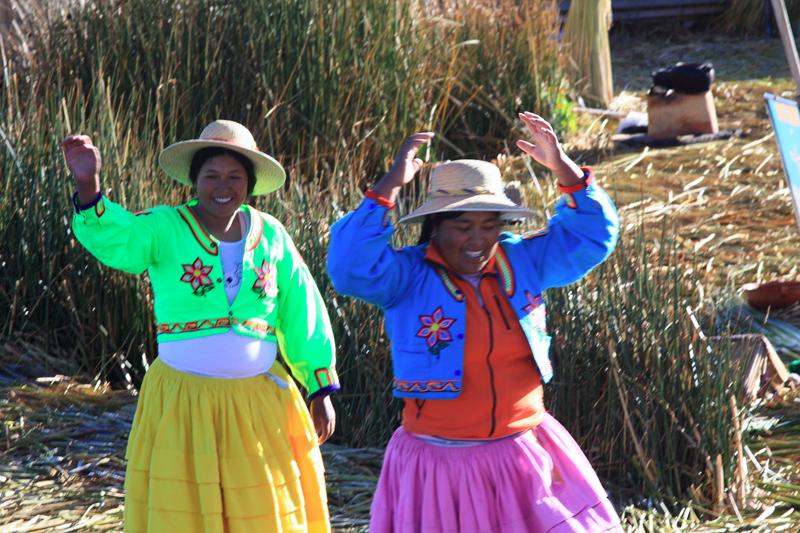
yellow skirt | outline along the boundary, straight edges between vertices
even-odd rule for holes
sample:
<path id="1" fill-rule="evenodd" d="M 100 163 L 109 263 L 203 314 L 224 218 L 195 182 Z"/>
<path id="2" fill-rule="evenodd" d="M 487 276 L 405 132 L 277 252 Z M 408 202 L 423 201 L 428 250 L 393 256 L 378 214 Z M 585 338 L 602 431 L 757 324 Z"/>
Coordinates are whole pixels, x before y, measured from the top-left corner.
<path id="1" fill-rule="evenodd" d="M 196 376 L 178 371 L 156 359 L 145 376 L 126 452 L 127 464 L 125 483 L 125 532 L 190 533 L 330 532 L 322 461 L 310 416 L 295 384 L 278 363 L 271 371 L 290 383 L 284 390 L 266 376 L 241 379 L 219 379 Z"/>

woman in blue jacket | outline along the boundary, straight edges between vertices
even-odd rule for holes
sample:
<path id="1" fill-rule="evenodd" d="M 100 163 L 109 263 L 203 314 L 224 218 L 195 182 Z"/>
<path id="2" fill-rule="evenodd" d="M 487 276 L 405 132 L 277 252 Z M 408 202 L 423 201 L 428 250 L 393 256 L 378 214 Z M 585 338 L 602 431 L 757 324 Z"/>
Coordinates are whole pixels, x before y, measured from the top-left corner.
<path id="1" fill-rule="evenodd" d="M 386 330 L 392 346 L 395 396 L 404 398 L 403 421 L 389 443 L 372 508 L 371 531 L 490 532 L 619 531 L 619 520 L 590 464 L 570 435 L 543 407 L 543 386 L 552 376 L 542 294 L 547 288 L 567 285 L 579 279 L 610 254 L 617 240 L 618 218 L 611 200 L 595 183 L 590 169 L 581 169 L 564 153 L 550 125 L 537 115 L 520 114 L 534 142 L 520 140 L 516 145 L 554 173 L 564 196 L 545 230 L 523 235 L 500 233 L 505 221 L 533 214 L 507 198 L 498 167 L 484 161 L 462 160 L 444 163 L 433 169 L 427 200 L 399 223 L 422 222 L 420 245 L 395 249 L 390 244 L 393 228 L 387 216 L 401 187 L 411 182 L 422 161 L 414 157 L 419 147 L 431 139 L 432 133 L 418 133 L 408 138 L 391 167 L 358 208 L 332 226 L 328 271 L 337 290 L 379 306 L 384 312 Z"/>

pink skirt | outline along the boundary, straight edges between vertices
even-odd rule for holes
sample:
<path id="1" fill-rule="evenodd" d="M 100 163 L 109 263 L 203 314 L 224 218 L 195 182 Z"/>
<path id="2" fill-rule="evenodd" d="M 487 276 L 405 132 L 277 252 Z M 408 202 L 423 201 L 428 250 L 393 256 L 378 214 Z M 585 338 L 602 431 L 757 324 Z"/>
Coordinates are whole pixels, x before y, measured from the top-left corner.
<path id="1" fill-rule="evenodd" d="M 577 444 L 566 429 L 547 413 L 539 426 L 518 436 L 469 447 L 446 447 L 428 443 L 398 427 L 388 445 L 380 478 L 371 509 L 370 533 L 447 532 L 549 533 L 622 531 L 619 520 L 596 474 Z"/>

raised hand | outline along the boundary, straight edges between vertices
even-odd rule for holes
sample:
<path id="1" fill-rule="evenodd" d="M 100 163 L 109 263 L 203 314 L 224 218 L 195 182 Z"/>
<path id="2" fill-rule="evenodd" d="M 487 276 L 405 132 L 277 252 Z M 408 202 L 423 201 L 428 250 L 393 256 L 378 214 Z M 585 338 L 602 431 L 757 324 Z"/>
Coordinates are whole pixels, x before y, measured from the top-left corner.
<path id="1" fill-rule="evenodd" d="M 102 161 L 99 151 L 92 143 L 90 137 L 83 135 L 72 135 L 67 137 L 62 141 L 61 146 L 67 165 L 75 179 L 79 197 L 81 203 L 87 203 L 94 199 L 100 190 L 100 183 L 99 176 L 102 165 Z"/>
<path id="2" fill-rule="evenodd" d="M 581 170 L 564 152 L 551 125 L 541 117 L 533 113 L 527 111 L 518 115 L 530 133 L 532 142 L 521 139 L 516 142 L 517 146 L 539 163 L 551 170 L 558 178 L 560 185 L 569 186 L 579 183 L 583 175 Z"/>
<path id="3" fill-rule="evenodd" d="M 418 151 L 422 146 L 430 141 L 434 136 L 434 132 L 419 132 L 408 137 L 397 153 L 391 167 L 387 173 L 373 189 L 379 195 L 393 201 L 401 188 L 413 180 L 414 176 L 422 166 L 423 162 L 421 159 L 415 157 Z"/>

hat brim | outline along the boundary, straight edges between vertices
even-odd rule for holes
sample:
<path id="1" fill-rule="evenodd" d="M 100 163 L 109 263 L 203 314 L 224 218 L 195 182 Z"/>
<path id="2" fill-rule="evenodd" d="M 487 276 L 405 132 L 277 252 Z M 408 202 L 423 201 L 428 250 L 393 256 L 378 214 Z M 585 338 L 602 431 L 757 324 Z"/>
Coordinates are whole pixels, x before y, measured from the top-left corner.
<path id="1" fill-rule="evenodd" d="M 286 175 L 284 168 L 272 157 L 262 152 L 241 147 L 237 145 L 221 141 L 189 140 L 175 143 L 162 150 L 158 159 L 159 166 L 173 179 L 183 184 L 190 185 L 189 170 L 192 158 L 198 150 L 209 147 L 221 147 L 241 154 L 253 163 L 256 182 L 251 195 L 264 195 L 279 189 L 285 181 Z"/>
<path id="2" fill-rule="evenodd" d="M 429 215 L 442 212 L 465 211 L 479 211 L 500 212 L 502 218 L 513 220 L 530 217 L 536 214 L 531 210 L 516 204 L 507 198 L 491 194 L 477 195 L 434 198 L 426 202 L 418 208 L 399 220 L 398 223 L 415 223 L 422 222 L 424 218 Z"/>

